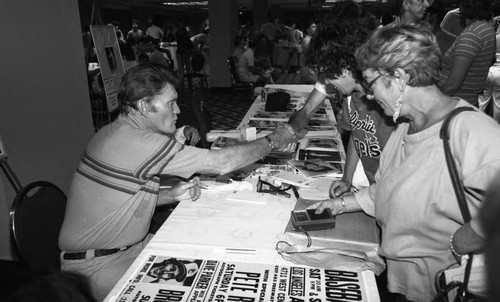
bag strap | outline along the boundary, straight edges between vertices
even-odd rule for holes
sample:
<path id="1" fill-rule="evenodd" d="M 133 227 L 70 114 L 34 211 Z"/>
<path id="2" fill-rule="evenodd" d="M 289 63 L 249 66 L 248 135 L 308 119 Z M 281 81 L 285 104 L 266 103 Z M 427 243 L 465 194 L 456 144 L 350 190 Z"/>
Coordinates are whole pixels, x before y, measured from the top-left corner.
<path id="1" fill-rule="evenodd" d="M 465 223 L 469 222 L 471 219 L 471 215 L 468 207 L 466 201 L 463 183 L 460 178 L 451 150 L 449 142 L 450 138 L 449 131 L 449 126 L 451 121 L 455 116 L 464 111 L 475 111 L 475 109 L 468 107 L 459 107 L 450 112 L 443 122 L 440 132 L 440 137 L 443 141 L 446 161 L 459 206 Z M 457 292 L 456 301 L 465 301 L 466 293 L 472 267 L 473 253 L 470 253 L 465 269 L 464 276 L 463 286 L 459 286 Z"/>
<path id="2" fill-rule="evenodd" d="M 457 115 L 462 112 L 467 111 L 475 111 L 475 109 L 468 107 L 459 107 L 450 112 L 443 122 L 440 132 L 440 137 L 443 141 L 443 145 L 445 153 L 445 157 L 455 193 L 457 198 L 458 203 L 465 223 L 469 222 L 471 219 L 471 215 L 469 209 L 467 205 L 465 196 L 464 187 L 454 160 L 449 142 L 450 138 L 449 131 L 449 126 L 452 119 Z"/>

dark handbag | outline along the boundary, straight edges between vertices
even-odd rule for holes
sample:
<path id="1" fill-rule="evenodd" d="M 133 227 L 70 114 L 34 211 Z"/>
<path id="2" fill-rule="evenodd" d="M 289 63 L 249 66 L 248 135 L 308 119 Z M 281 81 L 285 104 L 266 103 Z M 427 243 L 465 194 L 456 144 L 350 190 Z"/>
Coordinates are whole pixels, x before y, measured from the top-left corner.
<path id="1" fill-rule="evenodd" d="M 448 168 L 458 203 L 460 209 L 465 223 L 469 222 L 471 219 L 471 215 L 466 202 L 464 187 L 459 175 L 451 150 L 449 142 L 450 138 L 449 133 L 449 125 L 451 121 L 455 116 L 464 111 L 475 111 L 475 109 L 468 107 L 461 107 L 453 110 L 444 120 L 440 131 L 440 137 L 443 141 L 445 156 Z M 432 301 L 435 302 L 448 301 L 448 293 L 456 288 L 457 290 L 456 296 L 453 302 L 478 301 L 486 301 L 485 299 L 469 292 L 468 291 L 469 280 L 471 273 L 474 255 L 471 253 L 467 255 L 469 258 L 465 267 L 464 279 L 462 282 L 456 281 L 452 281 L 447 284 L 443 284 L 443 275 L 438 274 L 436 277 L 436 285 L 438 292 Z"/>
<path id="2" fill-rule="evenodd" d="M 290 103 L 291 97 L 289 93 L 283 91 L 279 91 L 277 92 L 269 93 L 267 96 L 266 100 L 265 111 L 273 112 L 274 111 L 286 111 L 287 109 L 287 105 Z"/>

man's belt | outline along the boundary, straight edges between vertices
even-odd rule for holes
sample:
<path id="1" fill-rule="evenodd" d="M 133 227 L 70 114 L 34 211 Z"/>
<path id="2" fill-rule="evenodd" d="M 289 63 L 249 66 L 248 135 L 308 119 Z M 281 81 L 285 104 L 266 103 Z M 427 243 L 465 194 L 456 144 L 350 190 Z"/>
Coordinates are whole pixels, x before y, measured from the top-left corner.
<path id="1" fill-rule="evenodd" d="M 94 252 L 94 257 L 106 256 L 109 255 L 114 254 L 120 251 L 124 251 L 130 248 L 133 245 L 130 245 L 123 248 L 104 249 L 100 249 L 90 250 Z M 64 252 L 63 255 L 63 259 L 68 260 L 78 260 L 85 259 L 87 254 L 87 250 L 82 252 Z"/>

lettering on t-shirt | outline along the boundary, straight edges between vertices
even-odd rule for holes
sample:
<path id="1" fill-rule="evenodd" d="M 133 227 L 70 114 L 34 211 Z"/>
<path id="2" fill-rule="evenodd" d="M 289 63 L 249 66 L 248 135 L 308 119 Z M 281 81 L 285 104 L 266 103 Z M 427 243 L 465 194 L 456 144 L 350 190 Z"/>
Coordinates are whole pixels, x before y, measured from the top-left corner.
<path id="1" fill-rule="evenodd" d="M 354 110 L 350 115 L 350 120 L 351 126 L 353 131 L 358 129 L 364 131 L 364 138 L 362 141 L 360 136 L 353 136 L 354 147 L 356 151 L 360 157 L 364 157 L 379 158 L 381 154 L 381 148 L 380 144 L 376 135 L 377 130 L 374 122 L 370 115 L 366 114 L 364 119 L 359 118 L 359 112 Z"/>

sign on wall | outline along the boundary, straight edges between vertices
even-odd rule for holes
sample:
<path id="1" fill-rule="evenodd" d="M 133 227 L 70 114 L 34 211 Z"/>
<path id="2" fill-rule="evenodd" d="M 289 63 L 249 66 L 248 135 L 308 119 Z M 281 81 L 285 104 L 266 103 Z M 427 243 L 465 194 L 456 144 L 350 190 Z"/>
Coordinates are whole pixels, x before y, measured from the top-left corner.
<path id="1" fill-rule="evenodd" d="M 124 73 L 124 68 L 114 26 L 110 25 L 90 25 L 91 31 L 99 64 L 105 92 L 108 109 L 109 113 L 115 111 L 118 107 L 117 91 L 122 77 Z"/>

